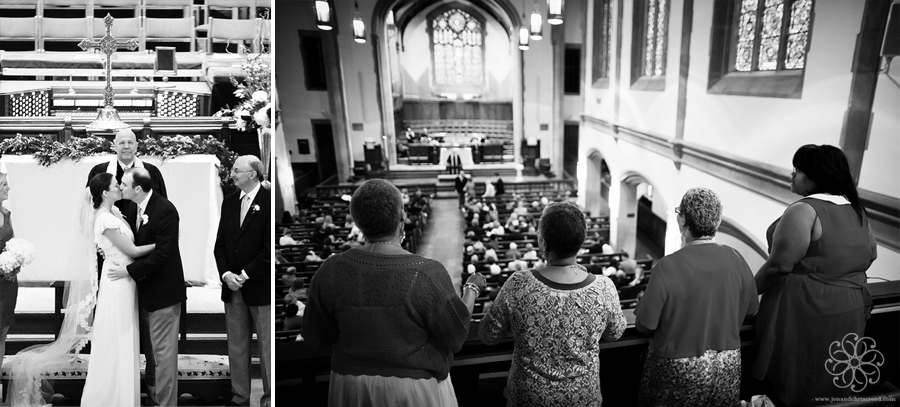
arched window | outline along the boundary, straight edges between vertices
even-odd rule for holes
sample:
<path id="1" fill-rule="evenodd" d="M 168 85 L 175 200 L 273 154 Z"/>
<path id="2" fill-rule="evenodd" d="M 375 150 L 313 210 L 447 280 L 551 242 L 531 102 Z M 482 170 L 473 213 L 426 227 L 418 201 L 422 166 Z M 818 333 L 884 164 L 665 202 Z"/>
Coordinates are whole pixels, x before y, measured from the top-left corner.
<path id="1" fill-rule="evenodd" d="M 457 8 L 451 8 L 438 14 L 431 18 L 430 28 L 435 84 L 439 89 L 448 91 L 455 90 L 462 92 L 475 90 L 480 91 L 484 81 L 484 48 L 483 44 L 484 36 L 483 22 L 476 18 L 468 12 Z"/>

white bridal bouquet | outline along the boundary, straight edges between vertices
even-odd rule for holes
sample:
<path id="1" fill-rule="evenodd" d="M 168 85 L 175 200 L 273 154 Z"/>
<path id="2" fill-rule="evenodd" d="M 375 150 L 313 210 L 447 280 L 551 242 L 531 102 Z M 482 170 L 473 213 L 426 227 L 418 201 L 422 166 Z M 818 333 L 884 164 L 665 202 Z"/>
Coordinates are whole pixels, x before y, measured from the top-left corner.
<path id="1" fill-rule="evenodd" d="M 12 238 L 7 243 L 4 251 L 0 255 L 0 273 L 6 278 L 17 275 L 20 271 L 22 266 L 29 264 L 34 260 L 35 248 L 33 244 L 26 240 L 18 238 Z"/>

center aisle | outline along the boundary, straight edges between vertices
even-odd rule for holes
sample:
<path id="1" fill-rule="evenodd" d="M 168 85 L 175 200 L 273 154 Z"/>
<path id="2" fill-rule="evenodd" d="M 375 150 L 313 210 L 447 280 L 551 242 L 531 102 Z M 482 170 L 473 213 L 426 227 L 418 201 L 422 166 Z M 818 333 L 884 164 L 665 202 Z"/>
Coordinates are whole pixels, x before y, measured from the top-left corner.
<path id="1" fill-rule="evenodd" d="M 457 207 L 458 201 L 455 197 L 451 199 L 434 199 L 431 204 L 431 218 L 428 222 L 428 227 L 423 235 L 418 252 L 421 256 L 441 262 L 448 271 L 455 287 L 461 287 L 462 257 L 464 222 L 461 211 Z"/>

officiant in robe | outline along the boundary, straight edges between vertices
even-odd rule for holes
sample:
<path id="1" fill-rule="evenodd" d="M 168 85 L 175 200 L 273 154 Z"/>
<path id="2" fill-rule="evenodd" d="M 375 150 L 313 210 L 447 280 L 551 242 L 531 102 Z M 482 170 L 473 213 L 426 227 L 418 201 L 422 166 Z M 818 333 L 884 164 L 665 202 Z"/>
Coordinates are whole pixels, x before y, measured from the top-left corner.
<path id="1" fill-rule="evenodd" d="M 167 198 L 165 183 L 160 171 L 156 166 L 142 161 L 136 157 L 137 147 L 138 147 L 136 135 L 131 129 L 126 128 L 118 131 L 113 142 L 113 148 L 116 153 L 116 157 L 108 162 L 95 165 L 91 170 L 87 178 L 86 186 L 94 176 L 101 173 L 109 173 L 114 175 L 117 182 L 121 183 L 124 172 L 131 168 L 145 168 L 150 174 L 153 193 Z M 140 352 L 147 358 L 148 362 L 144 377 L 141 380 L 141 388 L 144 393 L 151 394 L 147 387 L 155 387 L 155 363 L 152 363 L 153 359 L 150 342 L 148 323 L 143 313 L 139 323 Z M 134 224 L 137 212 L 137 204 L 128 199 L 122 199 L 114 203 L 129 224 Z M 97 257 L 98 269 L 98 282 L 103 264 L 103 257 L 98 253 Z M 149 403 L 154 406 L 156 402 L 151 395 Z"/>

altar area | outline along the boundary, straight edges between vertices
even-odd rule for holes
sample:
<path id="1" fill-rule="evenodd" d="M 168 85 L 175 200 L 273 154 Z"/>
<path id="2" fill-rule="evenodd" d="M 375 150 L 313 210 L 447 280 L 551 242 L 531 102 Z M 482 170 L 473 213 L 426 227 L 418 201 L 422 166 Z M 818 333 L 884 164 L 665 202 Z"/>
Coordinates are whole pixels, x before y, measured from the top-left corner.
<path id="1" fill-rule="evenodd" d="M 87 253 L 79 250 L 83 239 L 80 228 L 80 217 L 88 174 L 94 165 L 115 159 L 114 155 L 84 157 L 79 162 L 65 159 L 48 167 L 41 166 L 30 156 L 4 155 L 0 160 L 0 171 L 7 173 L 11 192 L 5 206 L 10 210 L 16 237 L 33 242 L 37 251 L 34 262 L 24 267 L 19 276 L 20 282 L 48 281 L 66 281 L 72 267 L 80 267 L 88 262 Z M 180 247 L 186 281 L 195 286 L 220 286 L 215 260 L 212 254 L 223 196 L 216 166 L 219 162 L 215 156 L 201 155 L 189 155 L 163 160 L 156 157 L 141 157 L 144 161 L 156 165 L 163 175 L 169 199 L 178 210 L 180 219 Z"/>

